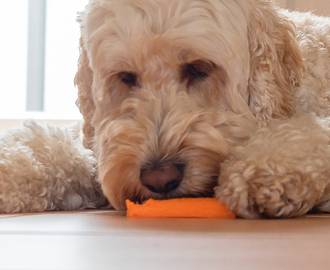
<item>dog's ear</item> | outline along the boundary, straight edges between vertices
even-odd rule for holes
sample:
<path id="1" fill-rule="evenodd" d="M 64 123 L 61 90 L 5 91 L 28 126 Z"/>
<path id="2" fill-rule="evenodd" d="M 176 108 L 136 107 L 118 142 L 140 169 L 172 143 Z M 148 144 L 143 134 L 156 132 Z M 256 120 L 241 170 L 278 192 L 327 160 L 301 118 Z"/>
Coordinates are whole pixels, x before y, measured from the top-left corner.
<path id="1" fill-rule="evenodd" d="M 249 104 L 252 111 L 261 124 L 265 125 L 273 118 L 280 118 L 290 116 L 293 112 L 293 99 L 295 86 L 299 86 L 304 70 L 304 64 L 300 47 L 296 39 L 295 26 L 290 20 L 281 14 L 271 1 L 267 0 L 254 0 L 249 18 L 248 33 L 250 56 L 249 97 Z"/>
<path id="2" fill-rule="evenodd" d="M 86 148 L 92 148 L 93 139 L 94 135 L 94 129 L 91 123 L 95 111 L 95 107 L 92 94 L 93 72 L 90 67 L 87 53 L 84 48 L 83 43 L 83 39 L 81 36 L 80 41 L 80 55 L 78 63 L 78 70 L 75 77 L 74 81 L 78 88 L 78 98 L 76 103 L 80 110 L 84 118 L 83 131 L 84 134 L 83 143 Z"/>

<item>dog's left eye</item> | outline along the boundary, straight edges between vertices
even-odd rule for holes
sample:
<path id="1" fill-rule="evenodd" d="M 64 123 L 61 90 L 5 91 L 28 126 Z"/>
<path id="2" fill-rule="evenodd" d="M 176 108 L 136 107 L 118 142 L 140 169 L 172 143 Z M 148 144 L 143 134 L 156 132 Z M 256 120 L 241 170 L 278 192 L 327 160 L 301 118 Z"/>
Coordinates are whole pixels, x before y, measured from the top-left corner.
<path id="1" fill-rule="evenodd" d="M 180 67 L 180 79 L 182 82 L 186 80 L 188 81 L 188 84 L 194 83 L 199 81 L 209 76 L 209 75 L 215 67 L 215 65 L 211 62 L 206 61 L 202 60 L 197 60 L 190 63 L 187 63 Z"/>
<path id="2" fill-rule="evenodd" d="M 120 72 L 118 75 L 118 76 L 121 81 L 122 82 L 127 85 L 131 87 L 136 86 L 137 84 L 137 75 L 135 73 L 127 72 Z"/>

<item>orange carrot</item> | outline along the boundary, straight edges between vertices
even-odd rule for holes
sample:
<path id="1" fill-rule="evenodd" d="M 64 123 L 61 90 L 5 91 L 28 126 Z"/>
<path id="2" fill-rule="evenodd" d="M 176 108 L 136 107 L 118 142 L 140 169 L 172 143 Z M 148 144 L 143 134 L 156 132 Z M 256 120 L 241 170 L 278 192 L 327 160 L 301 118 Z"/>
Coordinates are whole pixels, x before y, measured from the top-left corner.
<path id="1" fill-rule="evenodd" d="M 221 203 L 215 198 L 179 198 L 181 199 L 158 200 L 149 199 L 142 204 L 136 204 L 126 199 L 127 213 L 127 217 L 144 217 L 155 218 L 159 217 L 166 218 L 164 217 L 170 218 L 174 217 L 189 218 L 187 217 L 196 218 L 221 218 L 232 219 L 236 217 L 235 213 L 231 212 L 226 206 L 225 204 Z"/>

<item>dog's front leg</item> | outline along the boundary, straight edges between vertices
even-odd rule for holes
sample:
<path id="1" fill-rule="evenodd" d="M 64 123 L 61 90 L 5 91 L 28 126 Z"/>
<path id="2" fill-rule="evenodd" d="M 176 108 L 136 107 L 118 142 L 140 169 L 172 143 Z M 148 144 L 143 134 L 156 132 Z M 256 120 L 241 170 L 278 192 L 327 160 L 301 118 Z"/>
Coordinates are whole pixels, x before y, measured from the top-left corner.
<path id="1" fill-rule="evenodd" d="M 322 124 L 311 116 L 304 116 L 287 120 L 276 121 L 265 128 L 258 130 L 244 145 L 237 147 L 233 154 L 221 167 L 219 185 L 216 189 L 216 196 L 225 203 L 241 217 L 246 218 L 257 218 L 265 216 L 275 218 L 299 216 L 306 213 L 325 198 L 324 193 L 328 189 L 330 174 L 330 138 L 325 123 Z"/>

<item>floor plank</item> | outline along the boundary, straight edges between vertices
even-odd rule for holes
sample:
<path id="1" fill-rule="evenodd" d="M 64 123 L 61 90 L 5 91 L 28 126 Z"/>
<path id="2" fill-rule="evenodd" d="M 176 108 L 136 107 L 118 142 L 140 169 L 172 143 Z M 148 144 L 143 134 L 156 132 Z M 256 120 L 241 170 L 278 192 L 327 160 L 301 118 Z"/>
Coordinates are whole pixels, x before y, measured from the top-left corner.
<path id="1" fill-rule="evenodd" d="M 295 219 L 285 220 L 252 220 L 186 219 L 136 219 L 126 218 L 123 213 L 111 211 L 84 211 L 82 212 L 58 212 L 35 214 L 9 215 L 0 215 L 0 269 L 80 269 L 161 269 L 264 269 L 329 269 L 330 229 L 330 215 L 313 215 Z"/>

